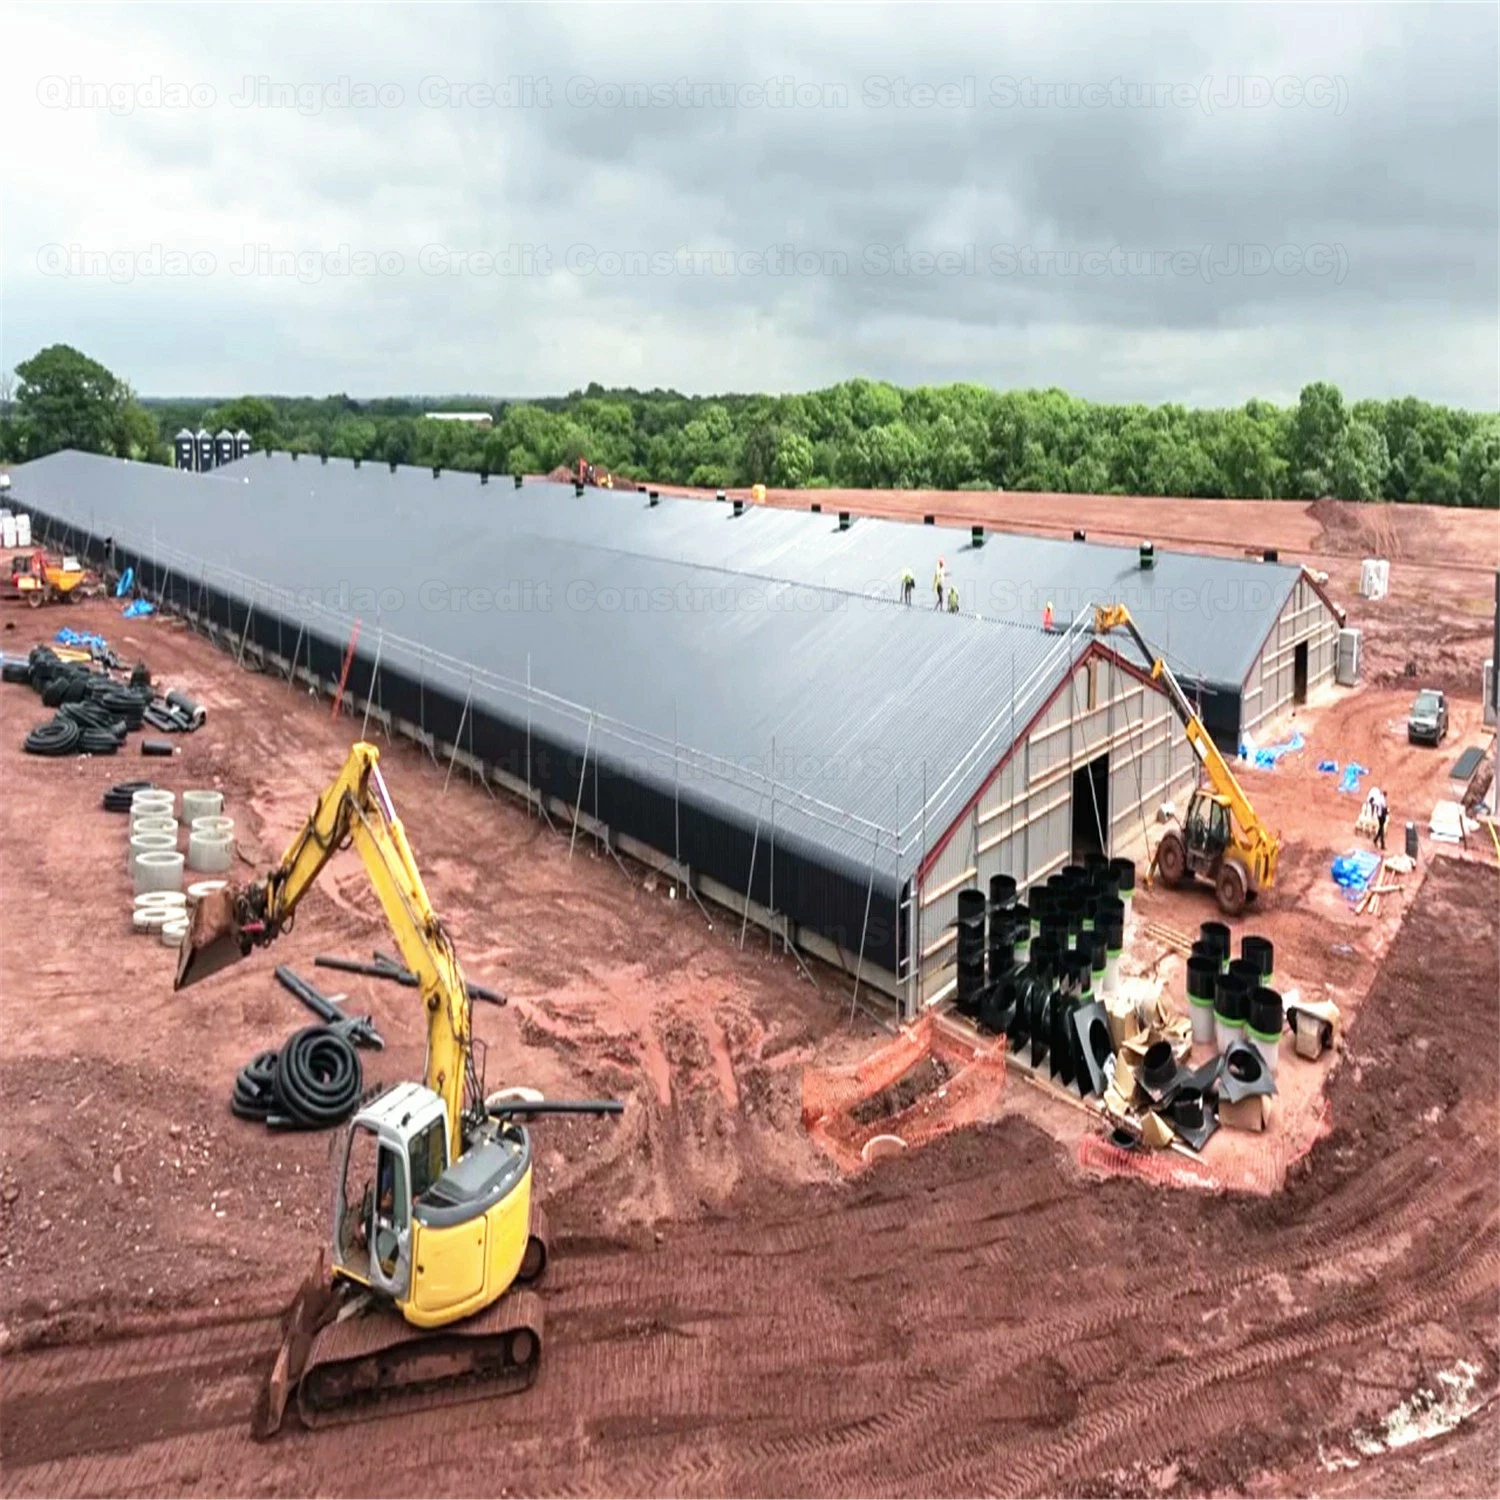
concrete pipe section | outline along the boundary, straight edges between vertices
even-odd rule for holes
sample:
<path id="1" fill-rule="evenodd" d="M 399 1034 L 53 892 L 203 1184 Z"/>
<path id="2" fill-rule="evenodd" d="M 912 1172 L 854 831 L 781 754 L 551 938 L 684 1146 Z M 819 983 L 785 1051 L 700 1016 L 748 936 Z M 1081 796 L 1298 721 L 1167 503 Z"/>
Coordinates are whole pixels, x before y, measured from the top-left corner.
<path id="1" fill-rule="evenodd" d="M 162 833 L 143 833 L 135 835 L 130 839 L 127 866 L 129 873 L 134 877 L 137 871 L 140 856 L 144 853 L 176 852 L 177 842 L 175 836 Z M 137 891 L 148 888 L 138 886 Z"/>
<path id="2" fill-rule="evenodd" d="M 234 828 L 234 819 L 215 814 L 197 817 L 191 820 L 189 825 L 191 832 L 221 836 L 232 835 Z"/>
<path id="3" fill-rule="evenodd" d="M 186 912 L 185 899 L 181 893 L 168 890 L 158 890 L 140 894 L 134 898 L 132 914 L 132 926 L 137 933 L 157 934 L 165 923 L 185 918 Z"/>
<path id="4" fill-rule="evenodd" d="M 137 853 L 134 879 L 136 894 L 159 890 L 181 891 L 183 878 L 184 856 L 175 850 L 148 850 Z"/>
<path id="5" fill-rule="evenodd" d="M 188 868 L 201 873 L 227 873 L 232 867 L 234 847 L 232 836 L 226 837 L 195 831 L 190 834 L 187 860 Z"/>
<path id="6" fill-rule="evenodd" d="M 179 946 L 188 929 L 188 920 L 184 917 L 174 917 L 163 924 L 160 930 L 160 938 L 164 946 L 175 948 Z"/>
<path id="7" fill-rule="evenodd" d="M 132 796 L 130 811 L 132 819 L 141 815 L 175 816 L 175 794 L 165 789 L 141 789 Z"/>
<path id="8" fill-rule="evenodd" d="M 182 793 L 182 818 L 191 826 L 198 818 L 221 815 L 223 807 L 223 794 L 217 791 L 207 790 L 187 790 Z"/>
<path id="9" fill-rule="evenodd" d="M 161 834 L 171 836 L 175 842 L 179 831 L 179 824 L 175 818 L 162 815 L 144 815 L 131 818 L 131 835 L 144 834 Z"/>
<path id="10" fill-rule="evenodd" d="M 893 1134 L 882 1134 L 873 1137 L 865 1143 L 861 1151 L 861 1160 L 868 1164 L 898 1156 L 907 1149 L 906 1143 L 901 1136 Z"/>
<path id="11" fill-rule="evenodd" d="M 195 905 L 205 897 L 225 888 L 227 881 L 216 879 L 196 882 L 188 887 L 186 893 L 187 902 L 191 906 Z"/>

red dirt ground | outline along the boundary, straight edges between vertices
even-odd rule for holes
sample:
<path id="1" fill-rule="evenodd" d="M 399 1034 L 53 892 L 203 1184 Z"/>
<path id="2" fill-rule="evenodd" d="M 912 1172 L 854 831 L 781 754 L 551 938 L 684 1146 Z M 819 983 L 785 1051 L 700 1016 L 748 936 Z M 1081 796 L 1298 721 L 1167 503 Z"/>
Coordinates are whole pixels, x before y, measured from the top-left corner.
<path id="1" fill-rule="evenodd" d="M 1409 918 L 1352 919 L 1330 884 L 1324 849 L 1353 818 L 1353 805 L 1329 808 L 1306 855 L 1289 854 L 1267 923 L 1283 960 L 1347 990 L 1354 1024 L 1331 1086 L 1332 1130 L 1271 1200 L 1160 1193 L 1133 1181 L 1094 1182 L 1019 1109 L 844 1182 L 800 1130 L 800 1070 L 868 1052 L 874 1030 L 848 1026 L 848 988 L 821 970 L 819 988 L 732 923 L 644 887 L 580 840 L 577 855 L 519 808 L 440 770 L 408 745 L 382 749 L 393 795 L 471 975 L 509 993 L 510 1007 L 475 1011 L 490 1081 L 627 1097 L 623 1122 L 539 1125 L 539 1187 L 555 1226 L 543 1376 L 526 1396 L 253 1447 L 244 1424 L 280 1309 L 325 1235 L 328 1137 L 274 1137 L 227 1114 L 233 1069 L 305 1020 L 270 974 L 278 960 L 322 981 L 311 955 L 390 946 L 358 866 L 342 857 L 276 950 L 181 997 L 170 993 L 171 953 L 128 933 L 123 821 L 97 808 L 104 786 L 148 772 L 172 787 L 220 786 L 251 868 L 274 860 L 359 727 L 275 679 L 237 671 L 216 650 L 169 622 L 124 622 L 104 603 L 39 615 L 0 607 L 0 649 L 19 650 L 63 624 L 98 630 L 206 703 L 210 721 L 176 759 L 41 762 L 19 753 L 21 732 L 47 715 L 28 688 L 0 687 L 0 865 L 7 1130 L 0 1140 L 0 1465 L 5 1493 L 956 1493 L 1423 1492 L 1422 1454 L 1439 1489 L 1494 1492 L 1493 1410 L 1423 1448 L 1366 1458 L 1355 1442 L 1425 1381 L 1467 1359 L 1481 1400 L 1500 1380 L 1496 1056 L 1495 874 L 1477 863 L 1433 862 Z M 1434 757 L 1381 735 L 1402 694 L 1366 690 L 1314 712 L 1316 748 L 1376 766 L 1398 819 L 1429 792 L 1462 740 Z M 354 979 L 353 1008 L 375 1011 L 388 1042 L 366 1079 L 417 1076 L 423 1041 L 408 991 Z M 1335 796 L 1303 760 L 1260 775 L 1252 794 L 1290 825 Z M 1184 929 L 1203 919 L 1201 897 L 1153 892 L 1157 915 Z"/>

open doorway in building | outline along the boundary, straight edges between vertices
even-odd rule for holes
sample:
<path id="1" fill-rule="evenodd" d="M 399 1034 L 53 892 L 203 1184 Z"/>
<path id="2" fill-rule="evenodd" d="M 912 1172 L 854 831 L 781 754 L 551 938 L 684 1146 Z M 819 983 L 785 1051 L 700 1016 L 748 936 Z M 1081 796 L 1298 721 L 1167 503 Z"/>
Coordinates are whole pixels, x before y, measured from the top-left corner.
<path id="1" fill-rule="evenodd" d="M 1090 854 L 1107 854 L 1108 831 L 1110 827 L 1108 757 L 1107 752 L 1075 770 L 1072 779 L 1072 852 L 1075 862 Z"/>
<path id="2" fill-rule="evenodd" d="M 1294 646 L 1294 677 L 1293 700 L 1298 706 L 1307 702 L 1308 683 L 1308 642 L 1304 641 Z"/>

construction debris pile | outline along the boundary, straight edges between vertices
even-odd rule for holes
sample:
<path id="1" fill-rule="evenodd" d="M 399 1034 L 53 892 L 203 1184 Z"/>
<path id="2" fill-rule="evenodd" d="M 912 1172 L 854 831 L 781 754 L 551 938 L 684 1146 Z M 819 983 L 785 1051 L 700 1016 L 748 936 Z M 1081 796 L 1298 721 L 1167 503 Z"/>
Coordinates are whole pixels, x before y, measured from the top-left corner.
<path id="1" fill-rule="evenodd" d="M 67 630 L 58 632 L 59 648 L 44 644 L 33 647 L 26 657 L 0 660 L 0 681 L 31 686 L 55 717 L 30 729 L 22 744 L 28 754 L 57 757 L 74 754 L 113 755 L 123 746 L 128 735 L 148 726 L 171 733 L 192 732 L 206 721 L 204 708 L 174 689 L 161 696 L 152 686 L 151 672 L 143 661 L 128 667 L 99 636 L 81 636 Z M 170 754 L 170 744 L 163 751 L 159 742 L 142 740 L 142 754 Z"/>
<path id="2" fill-rule="evenodd" d="M 1012 877 L 994 876 L 989 893 L 961 892 L 956 923 L 956 1007 L 983 1031 L 1004 1035 L 1014 1060 L 1036 1077 L 1095 1103 L 1120 1146 L 1200 1150 L 1221 1125 L 1257 1132 L 1269 1127 L 1283 1030 L 1291 1027 L 1299 1056 L 1315 1058 L 1336 1042 L 1339 1024 L 1338 1008 L 1277 987 L 1272 942 L 1252 932 L 1243 936 L 1238 957 L 1232 954 L 1230 928 L 1220 921 L 1203 922 L 1197 940 L 1174 943 L 1186 951 L 1187 1016 L 1177 1012 L 1155 984 L 1121 978 L 1120 962 L 1136 879 L 1133 861 L 1095 858 L 1066 867 L 1020 901 Z M 1194 1066 L 1194 1046 L 1212 1055 Z"/>

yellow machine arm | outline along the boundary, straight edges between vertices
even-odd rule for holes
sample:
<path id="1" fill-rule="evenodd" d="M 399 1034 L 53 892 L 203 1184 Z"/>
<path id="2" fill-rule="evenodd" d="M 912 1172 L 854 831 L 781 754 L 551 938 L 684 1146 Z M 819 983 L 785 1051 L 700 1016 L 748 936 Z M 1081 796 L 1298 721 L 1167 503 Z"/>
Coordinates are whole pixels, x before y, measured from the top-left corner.
<path id="1" fill-rule="evenodd" d="M 1161 682 L 1171 705 L 1184 727 L 1186 737 L 1216 792 L 1224 798 L 1242 834 L 1242 846 L 1252 861 L 1258 882 L 1271 884 L 1280 850 L 1279 840 L 1263 823 L 1169 667 L 1148 645 L 1124 603 L 1094 607 L 1094 632 L 1102 636 L 1119 627 L 1127 630 L 1145 659 L 1150 662 L 1152 679 Z"/>
<path id="2" fill-rule="evenodd" d="M 449 936 L 433 910 L 405 834 L 379 770 L 377 748 L 361 741 L 353 746 L 340 773 L 322 795 L 278 865 L 261 882 L 225 891 L 200 903 L 180 955 L 175 988 L 184 988 L 290 929 L 298 905 L 336 852 L 352 844 L 362 859 L 406 966 L 415 974 L 427 1018 L 426 1085 L 445 1101 L 452 1159 L 461 1154 L 465 1095 L 472 1079 L 470 1002 L 464 976 Z"/>

